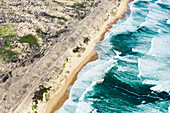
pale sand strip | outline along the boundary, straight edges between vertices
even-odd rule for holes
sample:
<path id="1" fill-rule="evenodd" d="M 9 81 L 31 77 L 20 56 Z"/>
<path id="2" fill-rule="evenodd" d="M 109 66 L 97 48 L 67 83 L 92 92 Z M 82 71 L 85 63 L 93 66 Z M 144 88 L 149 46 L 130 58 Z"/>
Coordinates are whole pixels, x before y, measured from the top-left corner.
<path id="1" fill-rule="evenodd" d="M 105 38 L 104 37 L 105 34 L 111 26 L 108 25 L 111 24 L 116 23 L 116 21 L 120 18 L 124 18 L 125 16 L 124 14 L 127 10 L 128 12 L 128 2 L 129 4 L 130 0 L 123 0 L 120 5 L 117 9 L 117 13 L 116 16 L 110 16 L 108 20 L 106 21 L 105 22 L 102 29 L 96 34 L 98 35 L 94 37 L 96 38 L 91 39 L 87 47 L 85 52 L 82 54 L 81 59 L 80 59 L 75 63 L 74 61 L 74 64 L 72 62 L 72 65 L 75 65 L 73 69 L 67 69 L 72 71 L 71 72 L 71 73 L 67 79 L 64 86 L 60 88 L 60 90 L 55 94 L 53 98 L 48 101 L 47 106 L 45 110 L 45 113 L 52 113 L 58 109 L 62 106 L 66 99 L 68 99 L 67 93 L 68 91 L 68 87 L 72 85 L 77 78 L 77 75 L 83 67 L 84 66 L 89 62 L 93 61 L 97 59 L 97 56 L 94 50 L 93 49 L 95 45 L 96 42 L 101 41 Z"/>

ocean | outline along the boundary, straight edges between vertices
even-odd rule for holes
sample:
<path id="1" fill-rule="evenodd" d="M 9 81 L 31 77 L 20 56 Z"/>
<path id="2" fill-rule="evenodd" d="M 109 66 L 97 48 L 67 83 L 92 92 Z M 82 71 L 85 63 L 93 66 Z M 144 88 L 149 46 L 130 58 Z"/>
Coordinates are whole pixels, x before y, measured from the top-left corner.
<path id="1" fill-rule="evenodd" d="M 93 62 L 88 63 L 80 72 L 78 75 L 78 79 L 70 89 L 69 98 L 60 109 L 54 113 L 132 113 L 130 112 L 139 113 L 166 113 L 170 112 L 170 0 L 135 0 L 129 4 L 130 11 L 126 12 L 126 18 L 118 20 L 117 24 L 113 24 L 111 29 L 105 34 L 105 39 L 102 41 L 97 43 L 94 49 L 98 54 L 99 59 Z"/>

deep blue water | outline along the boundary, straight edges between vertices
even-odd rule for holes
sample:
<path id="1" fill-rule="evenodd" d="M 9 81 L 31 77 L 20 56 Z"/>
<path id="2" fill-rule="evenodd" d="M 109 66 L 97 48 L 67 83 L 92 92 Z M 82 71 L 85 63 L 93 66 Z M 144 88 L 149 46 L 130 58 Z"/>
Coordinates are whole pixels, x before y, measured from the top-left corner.
<path id="1" fill-rule="evenodd" d="M 78 75 L 78 79 L 72 87 L 70 91 L 69 98 L 64 104 L 56 113 L 132 113 L 130 112 L 139 113 L 166 113 L 170 112 L 170 44 L 170 0 L 136 0 L 129 4 L 130 11 L 126 13 L 127 17 L 118 21 L 118 24 L 114 24 L 112 29 L 105 35 L 105 40 L 96 44 L 95 49 L 99 56 L 99 59 L 86 65 Z"/>

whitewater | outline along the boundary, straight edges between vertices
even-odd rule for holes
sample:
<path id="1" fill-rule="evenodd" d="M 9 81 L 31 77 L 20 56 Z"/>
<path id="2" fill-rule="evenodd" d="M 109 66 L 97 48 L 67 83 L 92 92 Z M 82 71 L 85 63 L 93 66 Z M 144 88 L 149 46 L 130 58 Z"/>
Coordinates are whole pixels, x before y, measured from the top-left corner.
<path id="1" fill-rule="evenodd" d="M 94 49 L 97 52 L 99 59 L 93 62 L 88 63 L 80 72 L 78 75 L 78 79 L 70 89 L 69 98 L 60 109 L 54 113 L 132 113 L 130 112 L 139 113 L 166 113 L 170 112 L 170 0 L 135 0 L 129 4 L 130 11 L 126 12 L 126 18 L 118 20 L 117 24 L 113 24 L 111 29 L 105 34 L 105 39 L 101 42 L 97 43 Z"/>

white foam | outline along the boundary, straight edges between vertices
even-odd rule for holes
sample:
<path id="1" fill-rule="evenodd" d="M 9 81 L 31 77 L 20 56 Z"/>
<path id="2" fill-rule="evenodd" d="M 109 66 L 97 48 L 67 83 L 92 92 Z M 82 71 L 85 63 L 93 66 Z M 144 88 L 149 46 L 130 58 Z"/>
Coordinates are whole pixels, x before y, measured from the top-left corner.
<path id="1" fill-rule="evenodd" d="M 163 35 L 161 36 L 157 36 L 152 39 L 151 43 L 151 47 L 149 51 L 146 56 L 140 59 L 138 59 L 138 67 L 140 74 L 137 76 L 144 78 L 143 84 L 151 84 L 156 86 L 151 87 L 151 91 L 152 90 L 160 92 L 164 91 L 168 93 L 170 93 L 170 69 L 168 63 L 168 58 L 170 55 L 170 49 L 169 51 L 170 44 L 169 39 L 169 35 Z"/>
<path id="2" fill-rule="evenodd" d="M 155 80 L 144 80 L 143 83 L 146 84 L 150 84 L 155 85 L 159 84 L 159 82 Z"/>
<path id="3" fill-rule="evenodd" d="M 170 19 L 168 19 L 167 22 L 167 24 L 170 24 Z"/>
<path id="4" fill-rule="evenodd" d="M 105 79 L 101 79 L 96 82 L 98 84 L 103 82 L 104 80 Z"/>
<path id="5" fill-rule="evenodd" d="M 166 57 L 170 55 L 170 51 L 169 50 L 170 44 L 169 37 L 170 35 L 164 35 L 160 37 L 154 37 L 151 42 L 151 47 L 148 53 L 148 55 L 150 55 L 158 57 Z"/>
<path id="6" fill-rule="evenodd" d="M 78 105 L 77 110 L 76 108 L 76 113 L 90 113 L 88 112 L 92 111 L 93 108 L 87 103 L 82 101 L 83 102 L 79 102 Z"/>
<path id="7" fill-rule="evenodd" d="M 158 107 L 152 104 L 142 104 L 138 106 L 141 110 L 142 109 L 143 112 L 139 111 L 141 112 L 133 112 L 136 113 L 164 113 L 162 112 L 157 108 Z"/>
<path id="8" fill-rule="evenodd" d="M 159 0 L 154 3 L 164 3 L 160 0 Z"/>
<path id="9" fill-rule="evenodd" d="M 145 101 L 140 102 L 143 104 L 147 102 Z"/>
<path id="10" fill-rule="evenodd" d="M 116 57 L 123 61 L 125 61 L 133 63 L 137 63 L 137 61 L 131 57 L 133 57 L 133 56 L 128 55 L 126 56 L 122 56 L 124 57 L 118 56 Z"/>
<path id="11" fill-rule="evenodd" d="M 115 50 L 113 51 L 117 54 L 115 55 L 118 56 L 122 53 L 121 52 Z"/>
<path id="12" fill-rule="evenodd" d="M 152 90 L 160 92 L 164 91 L 170 94 L 170 81 L 162 81 L 162 83 L 160 83 L 153 87 L 151 87 L 151 91 Z"/>
<path id="13" fill-rule="evenodd" d="M 159 28 L 157 32 L 160 33 L 161 33 L 161 30 Z"/>
<path id="14" fill-rule="evenodd" d="M 139 26 L 141 27 L 146 25 L 146 22 L 144 22 Z"/>
<path id="15" fill-rule="evenodd" d="M 132 48 L 133 53 L 134 52 L 145 53 L 147 51 L 142 48 L 140 49 L 141 48 L 138 49 L 136 48 Z"/>

